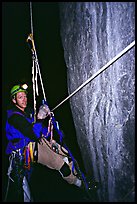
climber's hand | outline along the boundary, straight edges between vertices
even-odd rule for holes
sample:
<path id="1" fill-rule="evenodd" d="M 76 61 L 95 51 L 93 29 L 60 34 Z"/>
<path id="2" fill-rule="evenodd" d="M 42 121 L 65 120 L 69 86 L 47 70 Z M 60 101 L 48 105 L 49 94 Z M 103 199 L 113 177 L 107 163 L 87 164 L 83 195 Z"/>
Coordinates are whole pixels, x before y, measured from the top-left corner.
<path id="1" fill-rule="evenodd" d="M 48 116 L 50 115 L 50 110 L 48 106 L 44 104 L 45 105 L 40 106 L 39 111 L 37 115 L 37 119 L 44 119 Z"/>

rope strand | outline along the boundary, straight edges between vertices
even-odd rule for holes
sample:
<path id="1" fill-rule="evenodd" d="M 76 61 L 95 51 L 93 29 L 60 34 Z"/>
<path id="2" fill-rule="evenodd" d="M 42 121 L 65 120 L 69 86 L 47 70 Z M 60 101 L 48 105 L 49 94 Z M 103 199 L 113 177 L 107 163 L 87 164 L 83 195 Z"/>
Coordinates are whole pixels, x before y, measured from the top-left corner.
<path id="1" fill-rule="evenodd" d="M 32 4 L 30 1 L 30 10 L 31 26 L 31 34 L 28 36 L 27 41 L 29 43 L 31 42 L 32 59 L 33 60 L 32 73 L 33 77 L 32 75 L 33 90 L 33 94 L 34 106 L 34 124 L 36 121 L 36 94 L 37 96 L 39 95 L 38 90 L 38 83 L 37 79 L 38 75 L 39 74 L 41 85 L 43 93 L 43 96 L 46 103 L 46 98 L 43 84 L 41 75 L 39 66 L 38 59 L 35 46 L 34 42 L 33 33 L 33 26 L 32 11 Z"/>
<path id="2" fill-rule="evenodd" d="M 92 76 L 81 85 L 72 93 L 61 102 L 50 111 L 53 111 L 63 104 L 63 103 L 73 96 L 75 94 L 81 89 L 85 86 L 96 77 L 105 70 L 117 60 L 123 55 L 127 52 L 135 45 L 135 41 L 134 41 L 129 45 L 122 51 L 111 60 L 99 70 Z"/>

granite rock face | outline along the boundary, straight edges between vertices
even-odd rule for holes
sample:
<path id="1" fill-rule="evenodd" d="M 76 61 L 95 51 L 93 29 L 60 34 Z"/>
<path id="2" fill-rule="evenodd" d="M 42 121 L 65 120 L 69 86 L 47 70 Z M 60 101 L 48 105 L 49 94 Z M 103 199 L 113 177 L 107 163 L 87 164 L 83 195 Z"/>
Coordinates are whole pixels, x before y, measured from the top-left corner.
<path id="1" fill-rule="evenodd" d="M 98 198 L 100 202 L 115 202 L 124 201 L 130 202 L 134 201 L 135 169 L 134 170 L 135 162 L 135 88 L 135 46 L 102 73 L 78 92 L 70 99 L 70 103 L 76 131 L 78 142 L 87 174 L 95 177 L 101 184 L 98 194 Z M 59 3 L 60 13 L 60 30 L 64 52 L 64 57 L 67 67 L 68 93 L 70 94 L 120 52 L 131 43 L 135 40 L 135 2 L 129 2 L 63 2 Z"/>

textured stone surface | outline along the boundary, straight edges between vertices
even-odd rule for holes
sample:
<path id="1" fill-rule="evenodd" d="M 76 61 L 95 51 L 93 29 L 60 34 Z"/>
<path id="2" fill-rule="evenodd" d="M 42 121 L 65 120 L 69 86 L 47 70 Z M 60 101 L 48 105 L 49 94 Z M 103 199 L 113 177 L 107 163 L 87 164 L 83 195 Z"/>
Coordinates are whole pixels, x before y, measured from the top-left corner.
<path id="1" fill-rule="evenodd" d="M 101 183 L 101 187 L 98 193 L 99 200 L 103 202 L 133 201 L 134 199 L 134 153 L 135 149 L 134 145 L 135 139 L 135 97 L 134 93 L 135 89 L 135 48 L 134 47 L 112 65 L 77 93 L 70 99 L 70 103 L 76 130 L 78 143 L 80 148 L 85 167 L 87 174 L 92 175 Z M 68 90 L 70 94 L 75 90 L 90 77 L 134 40 L 135 36 L 135 6 L 134 2 L 67 2 L 60 4 L 61 35 L 64 52 L 64 56 L 67 68 Z"/>

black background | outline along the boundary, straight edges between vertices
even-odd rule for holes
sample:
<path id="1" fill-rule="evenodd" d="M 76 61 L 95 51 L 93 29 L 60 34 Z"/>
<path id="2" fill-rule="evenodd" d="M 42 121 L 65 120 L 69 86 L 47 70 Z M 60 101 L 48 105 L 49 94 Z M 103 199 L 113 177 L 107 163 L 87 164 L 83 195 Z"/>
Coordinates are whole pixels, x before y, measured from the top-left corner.
<path id="1" fill-rule="evenodd" d="M 6 112 L 10 99 L 10 90 L 12 86 L 21 83 L 27 83 L 29 87 L 29 101 L 31 105 L 33 103 L 32 80 L 32 60 L 31 51 L 26 40 L 31 31 L 30 2 L 3 2 L 2 5 L 2 153 L 3 169 L 2 173 L 3 183 L 3 192 L 5 195 L 5 188 L 7 180 L 6 174 L 8 161 L 5 152 L 7 141 L 5 135 Z M 65 64 L 64 57 L 60 34 L 60 24 L 58 3 L 51 2 L 32 2 L 32 9 L 33 31 L 34 41 L 38 58 L 39 65 L 43 83 L 47 101 L 50 109 L 52 109 L 68 96 L 67 87 L 67 68 Z M 69 101 L 67 101 L 54 111 L 55 118 L 59 123 L 60 128 L 63 130 L 65 137 L 65 141 L 75 157 L 82 167 L 83 168 L 80 152 L 78 147 L 74 125 L 71 112 L 70 110 Z M 40 81 L 38 81 L 39 89 L 39 95 L 37 98 L 37 105 L 41 105 L 43 97 Z M 41 179 L 43 178 L 42 173 L 39 174 L 39 168 L 36 175 L 41 175 Z M 49 180 L 54 177 L 50 176 L 53 172 L 48 175 Z M 59 182 L 59 178 L 58 180 L 57 187 L 58 189 Z M 42 182 L 36 179 L 36 182 Z"/>

